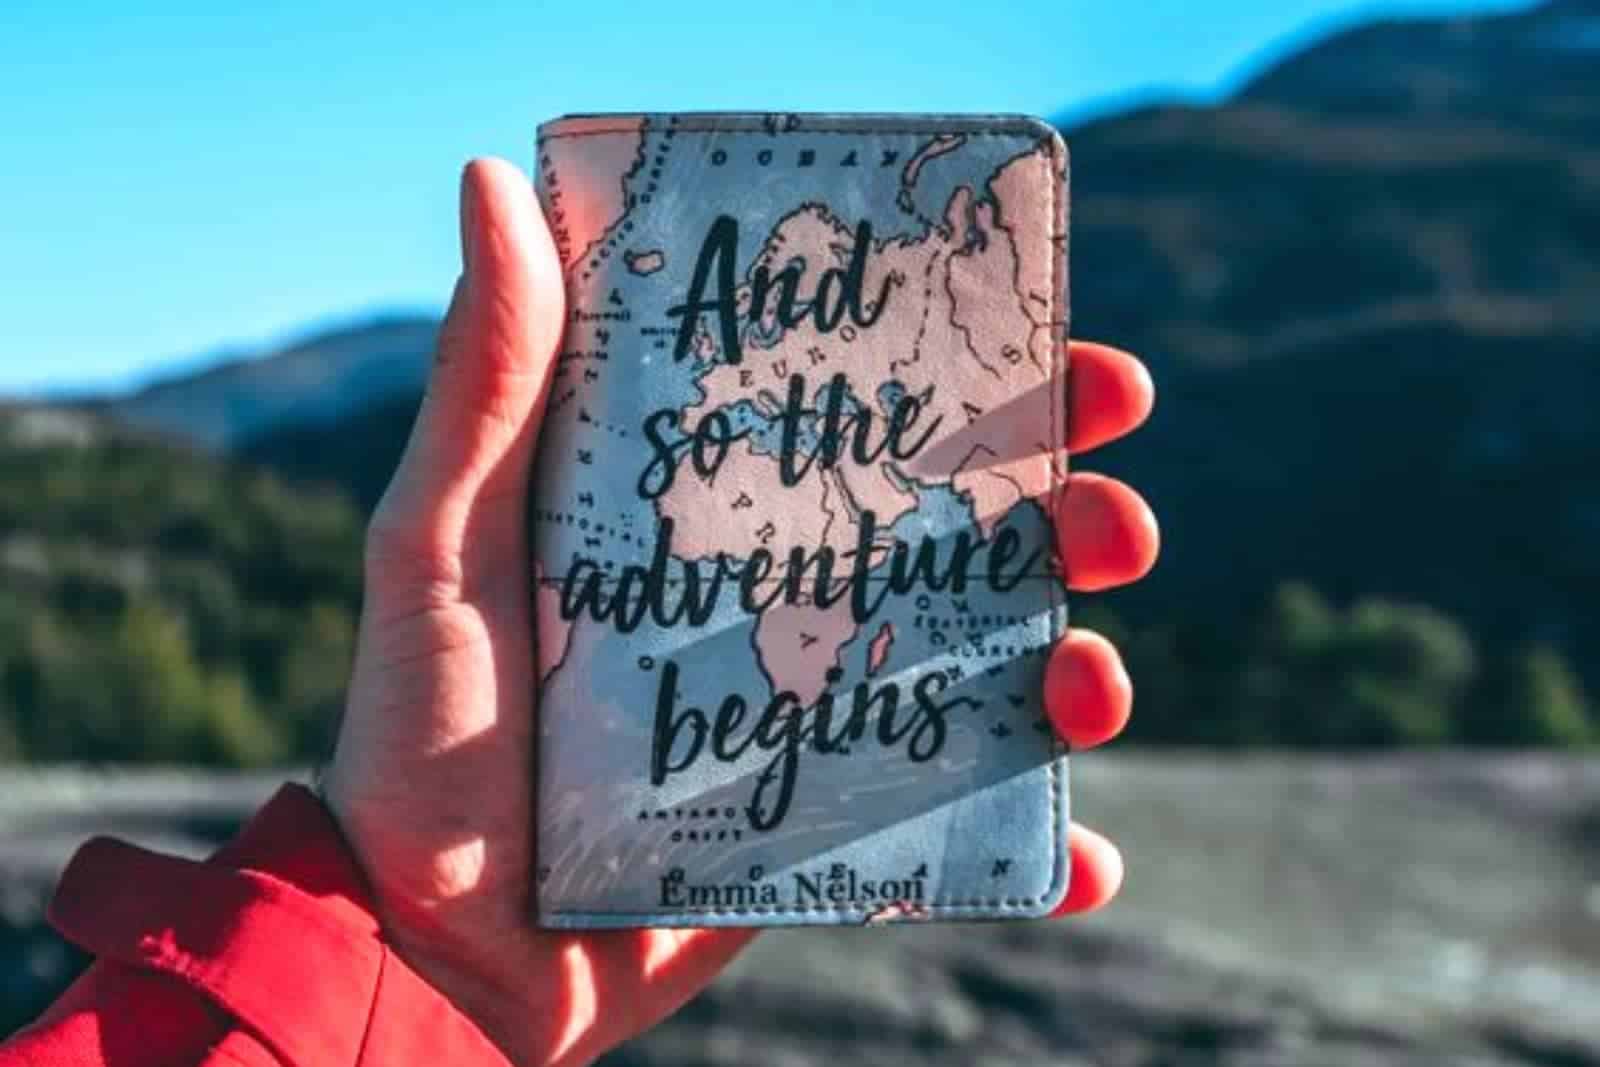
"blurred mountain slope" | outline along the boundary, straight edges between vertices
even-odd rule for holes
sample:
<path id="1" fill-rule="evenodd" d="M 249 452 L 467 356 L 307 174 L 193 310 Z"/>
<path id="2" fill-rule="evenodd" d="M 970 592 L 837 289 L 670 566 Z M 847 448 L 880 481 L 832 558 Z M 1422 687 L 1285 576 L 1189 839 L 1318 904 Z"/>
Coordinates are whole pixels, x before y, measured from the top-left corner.
<path id="1" fill-rule="evenodd" d="M 1132 620 L 1157 620 L 1179 603 L 1229 626 L 1281 576 L 1302 576 L 1337 599 L 1372 593 L 1432 604 L 1463 619 L 1489 642 L 1546 641 L 1565 649 L 1597 681 L 1600 569 L 1591 548 L 1600 532 L 1600 425 L 1591 415 L 1600 369 L 1600 6 L 1564 2 L 1509 16 L 1376 23 L 1338 35 L 1276 64 L 1221 107 L 1157 106 L 1088 123 L 1073 131 L 1073 334 L 1110 340 L 1148 359 L 1161 391 L 1148 429 L 1088 460 L 1141 486 L 1172 534 L 1155 577 L 1111 600 Z"/>
<path id="2" fill-rule="evenodd" d="M 1246 632 L 1281 581 L 1301 578 L 1341 605 L 1365 594 L 1429 605 L 1461 620 L 1485 650 L 1557 648 L 1578 665 L 1592 691 L 1600 682 L 1600 565 L 1590 547 L 1600 538 L 1600 426 L 1590 413 L 1600 377 L 1600 3 L 1561 0 L 1511 15 L 1378 22 L 1341 33 L 1275 63 L 1218 107 L 1152 106 L 1070 127 L 1073 157 L 1072 332 L 1138 351 L 1154 368 L 1161 399 L 1147 429 L 1085 460 L 1140 486 L 1171 533 L 1158 571 L 1134 589 L 1098 599 L 1134 628 L 1177 627 L 1153 660 L 1166 675 L 1185 666 L 1238 673 L 1209 634 Z M 413 417 L 435 324 L 410 319 L 316 336 L 288 350 L 112 400 L 108 410 L 133 422 L 216 444 L 301 482 L 333 482 L 370 508 L 392 470 Z"/>
<path id="3" fill-rule="evenodd" d="M 1492 118 L 1527 129 L 1594 142 L 1597 136 L 1600 102 L 1581 86 L 1595 77 L 1593 66 L 1600 57 L 1600 4 L 1593 0 L 1558 0 L 1509 17 L 1465 17 L 1442 20 L 1381 20 L 1318 43 L 1261 74 L 1238 95 L 1242 102 L 1267 103 L 1312 110 L 1324 114 Z"/>
<path id="4" fill-rule="evenodd" d="M 105 409 L 124 422 L 214 448 L 230 448 L 286 425 L 341 419 L 397 394 L 414 397 L 422 387 L 438 324 L 434 319 L 418 316 L 384 318 L 303 338 L 281 350 L 250 358 L 230 360 L 194 374 L 176 376 L 104 402 Z"/>
<path id="5" fill-rule="evenodd" d="M 361 518 L 343 494 L 289 486 L 269 471 L 134 430 L 90 412 L 0 407 L 0 761 L 186 762 L 241 765 L 310 758 L 323 749 L 343 693 L 360 597 Z"/>

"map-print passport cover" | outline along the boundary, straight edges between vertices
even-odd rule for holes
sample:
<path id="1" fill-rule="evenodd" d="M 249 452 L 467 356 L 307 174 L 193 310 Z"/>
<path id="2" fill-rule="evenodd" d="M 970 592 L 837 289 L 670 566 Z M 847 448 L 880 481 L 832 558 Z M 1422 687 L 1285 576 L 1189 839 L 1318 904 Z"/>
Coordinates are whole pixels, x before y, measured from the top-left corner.
<path id="1" fill-rule="evenodd" d="M 1044 122 L 1018 117 L 656 114 L 563 117 L 539 129 L 537 187 L 564 263 L 568 319 L 530 491 L 538 688 L 536 919 L 546 927 L 774 925 L 1020 917 L 1047 914 L 1066 894 L 1067 762 L 1041 707 L 1043 666 L 1066 621 L 1049 508 L 1065 479 L 1066 167 L 1062 141 Z"/>

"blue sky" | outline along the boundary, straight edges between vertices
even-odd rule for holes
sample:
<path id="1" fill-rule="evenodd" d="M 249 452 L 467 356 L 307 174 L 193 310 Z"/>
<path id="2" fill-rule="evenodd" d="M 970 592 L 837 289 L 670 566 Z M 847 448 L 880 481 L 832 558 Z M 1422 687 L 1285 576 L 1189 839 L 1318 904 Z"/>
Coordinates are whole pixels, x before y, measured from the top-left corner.
<path id="1" fill-rule="evenodd" d="M 282 340 L 314 327 L 393 308 L 438 309 L 456 274 L 455 184 L 460 164 L 474 154 L 499 154 L 528 166 L 536 122 L 566 111 L 715 109 L 997 111 L 1059 115 L 1155 92 L 1211 99 L 1288 46 L 1345 22 L 1379 13 L 1501 9 L 1524 6 L 1507 0 L 1127 0 L 720 3 L 403 3 L 284 2 L 257 4 L 4 0 L 0 4 L 0 98 L 8 105 L 0 151 L 0 393 L 131 386 L 159 371 Z"/>

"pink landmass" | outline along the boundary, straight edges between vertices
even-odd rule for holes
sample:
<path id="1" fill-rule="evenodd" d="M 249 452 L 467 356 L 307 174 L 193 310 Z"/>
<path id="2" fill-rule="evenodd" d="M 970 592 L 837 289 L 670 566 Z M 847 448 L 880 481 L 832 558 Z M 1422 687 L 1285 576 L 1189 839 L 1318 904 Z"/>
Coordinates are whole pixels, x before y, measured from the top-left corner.
<path id="1" fill-rule="evenodd" d="M 780 560 L 768 580 L 776 581 L 786 569 L 789 550 L 797 545 L 811 551 L 827 543 L 841 553 L 854 546 L 853 533 L 843 519 L 837 491 L 826 478 L 806 478 L 791 488 L 781 485 L 774 459 L 754 452 L 748 439 L 734 444 L 712 479 L 701 478 L 685 458 L 670 489 L 658 499 L 658 515 L 674 520 L 673 554 L 686 559 L 713 559 L 720 552 L 736 558 L 747 558 L 759 548 L 766 548 Z"/>
<path id="2" fill-rule="evenodd" d="M 957 472 L 952 479 L 953 488 L 971 498 L 974 514 L 985 536 L 992 536 L 1000 520 L 1024 498 L 1044 501 L 1052 486 L 1048 466 L 1025 460 L 999 461 L 983 452 L 975 453 L 972 465 Z"/>
<path id="3" fill-rule="evenodd" d="M 968 350 L 987 364 L 997 358 L 1009 374 L 1034 384 L 1006 403 L 1008 415 L 974 423 L 984 428 L 954 471 L 952 485 L 971 499 L 984 534 L 991 535 L 998 520 L 1023 499 L 1044 497 L 1052 487 L 1053 434 L 1061 434 L 1060 413 L 1051 411 L 1044 388 L 1053 364 L 1049 293 L 1052 273 L 1050 238 L 1055 222 L 1046 212 L 1048 204 L 1027 189 L 1027 183 L 1039 184 L 1052 162 L 1040 148 L 1007 162 L 990 181 L 992 200 L 976 204 L 973 222 L 989 239 L 951 257 L 949 277 L 953 321 L 964 334 Z M 1016 302 L 1002 304 L 984 296 L 1009 283 Z M 1007 200 L 1035 205 L 1033 213 L 1006 210 Z M 1010 218 L 1010 227 L 1000 226 L 1000 218 Z"/>
<path id="4" fill-rule="evenodd" d="M 917 505 L 913 481 L 947 485 L 968 496 L 985 535 L 1021 500 L 1045 495 L 1051 487 L 1054 435 L 1061 433 L 1059 383 L 1051 381 L 1051 218 L 1045 198 L 1023 194 L 1027 184 L 1052 180 L 1051 161 L 1042 151 L 1021 155 L 997 171 L 984 198 L 965 186 L 953 192 L 938 223 L 921 237 L 880 240 L 866 259 L 863 290 L 870 301 L 888 282 L 887 304 L 871 329 L 819 332 L 809 316 L 786 330 L 770 319 L 758 325 L 739 365 L 724 363 L 713 339 L 695 345 L 703 397 L 684 411 L 685 430 L 709 413 L 747 400 L 769 416 L 778 412 L 790 374 L 803 373 L 814 390 L 842 369 L 856 398 L 872 411 L 875 432 L 881 435 L 889 414 L 880 407 L 879 387 L 892 380 L 925 401 L 917 424 L 939 428 L 917 455 L 890 468 L 886 459 L 863 467 L 846 458 L 832 471 L 817 464 L 795 487 L 781 487 L 774 458 L 755 452 L 746 441 L 735 445 L 713 481 L 698 477 L 685 462 L 657 510 L 676 521 L 675 550 L 684 557 L 747 556 L 762 546 L 783 558 L 791 547 L 854 549 L 860 514 L 871 509 L 882 528 Z M 824 610 L 805 604 L 771 608 L 758 619 L 754 640 L 769 680 L 813 702 L 857 629 L 845 604 Z M 784 218 L 767 238 L 755 261 L 774 273 L 797 258 L 805 264 L 801 292 L 808 297 L 824 269 L 848 264 L 855 231 L 821 204 L 807 204 Z M 869 670 L 882 668 L 895 634 L 881 628 L 869 648 Z M 934 140 L 917 153 L 922 162 L 960 147 L 960 141 Z M 1008 211 L 1007 200 L 1038 206 Z M 748 301 L 748 284 L 740 290 L 741 314 Z"/>
<path id="5" fill-rule="evenodd" d="M 835 472 L 841 484 L 850 520 L 858 523 L 861 511 L 871 510 L 874 514 L 876 524 L 881 529 L 892 525 L 896 520 L 916 507 L 917 501 L 915 494 L 895 481 L 887 468 L 889 464 L 885 461 L 864 467 L 851 463 L 841 464 Z"/>
<path id="6" fill-rule="evenodd" d="M 1047 404 L 1017 405 L 1031 393 L 1046 401 L 1053 362 L 1048 306 L 1031 313 L 1027 303 L 1050 285 L 1049 206 L 1033 195 L 1037 210 L 1011 212 L 961 186 L 950 196 L 940 225 L 921 238 L 880 241 L 866 261 L 864 292 L 872 296 L 891 278 L 887 307 L 870 331 L 819 333 L 809 317 L 776 337 L 767 348 L 749 348 L 739 366 L 714 360 L 697 382 L 705 396 L 686 411 L 686 428 L 708 412 L 748 400 L 767 413 L 776 412 L 789 374 L 803 372 L 819 387 L 835 369 L 846 369 L 855 396 L 872 407 L 880 429 L 888 415 L 877 406 L 878 386 L 897 378 L 911 394 L 931 398 L 921 417 L 924 425 L 941 418 L 939 433 L 903 470 L 918 481 L 946 484 L 971 495 L 985 533 L 1024 496 L 1044 493 L 1050 486 L 1051 434 L 1060 430 Z M 808 204 L 786 217 L 769 237 L 755 260 L 774 272 L 799 256 L 812 280 L 826 268 L 848 263 L 854 231 L 821 204 Z M 839 468 L 848 521 L 870 507 L 886 525 L 915 505 L 915 497 L 879 469 L 845 464 Z M 990 186 L 1014 197 L 1022 196 L 1023 183 L 1049 180 L 1050 161 L 1042 151 L 1020 155 L 999 170 Z M 1027 255 L 1045 260 L 1039 264 L 1020 262 L 1023 251 L 1011 234 L 1026 232 Z M 768 459 L 765 477 L 776 484 Z"/>
<path id="7" fill-rule="evenodd" d="M 541 565 L 535 561 L 533 568 L 535 584 L 535 612 L 537 664 L 537 677 L 540 684 L 544 684 L 564 660 L 569 650 L 573 622 L 563 618 L 559 609 L 560 601 L 560 587 L 543 580 L 546 576 Z"/>
<path id="8" fill-rule="evenodd" d="M 1024 311 L 1036 327 L 1029 351 L 1038 357 L 1040 346 L 1048 347 L 1052 276 L 1052 242 L 1057 219 L 1030 217 L 1013 205 L 1037 203 L 1039 198 L 1029 196 L 1029 185 L 1038 183 L 1041 165 L 1047 169 L 1053 164 L 1047 153 L 1041 148 L 1007 162 L 990 180 L 990 191 L 999 208 L 993 222 L 1011 238 L 1018 267 L 1014 284 Z"/>
<path id="9" fill-rule="evenodd" d="M 893 624 L 886 621 L 881 626 L 869 644 L 867 668 L 868 676 L 875 676 L 881 669 L 891 650 L 896 634 Z"/>
<path id="10" fill-rule="evenodd" d="M 938 136 L 919 148 L 907 164 L 902 175 L 902 185 L 907 188 L 913 187 L 919 178 L 921 169 L 930 161 L 961 147 L 966 141 L 966 134 L 946 134 Z"/>
<path id="11" fill-rule="evenodd" d="M 809 706 L 819 698 L 828 684 L 827 672 L 840 666 L 840 653 L 844 646 L 855 637 L 858 627 L 851 614 L 849 596 L 844 596 L 825 609 L 809 604 L 778 604 L 763 613 L 758 619 L 753 639 L 762 667 L 775 691 L 787 689 L 796 693 L 803 706 Z"/>
<path id="12" fill-rule="evenodd" d="M 1035 353 L 1030 348 L 1035 335 L 1048 340 L 1047 331 L 1037 329 L 1018 296 L 1014 301 L 995 300 L 993 293 L 1016 292 L 1013 283 L 1019 268 L 1019 258 L 1008 232 L 996 227 L 994 207 L 984 200 L 973 207 L 973 223 L 988 239 L 983 243 L 951 254 L 945 279 L 951 306 L 951 320 L 961 333 L 968 353 L 985 367 L 1007 376 L 1024 360 L 1031 360 L 1037 370 L 1048 371 L 1049 349 Z"/>
<path id="13" fill-rule="evenodd" d="M 544 140 L 541 153 L 548 158 L 542 169 L 553 211 L 551 220 L 565 268 L 571 268 L 585 259 L 626 212 L 625 177 L 642 162 L 644 119 L 607 118 L 594 125 L 582 138 L 558 137 Z"/>
<path id="14" fill-rule="evenodd" d="M 636 275 L 647 276 L 655 273 L 664 267 L 665 257 L 663 252 L 659 250 L 649 250 L 647 251 L 629 251 L 624 253 L 624 262 L 629 271 Z"/>

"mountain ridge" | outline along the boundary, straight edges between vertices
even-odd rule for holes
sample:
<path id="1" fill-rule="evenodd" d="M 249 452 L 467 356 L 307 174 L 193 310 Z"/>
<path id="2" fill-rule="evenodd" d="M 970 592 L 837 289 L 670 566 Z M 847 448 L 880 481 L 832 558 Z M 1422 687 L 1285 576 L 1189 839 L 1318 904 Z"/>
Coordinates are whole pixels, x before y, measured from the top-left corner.
<path id="1" fill-rule="evenodd" d="M 1600 2 L 1567 0 L 1507 14 L 1381 21 L 1335 34 L 1266 67 L 1220 105 L 1152 104 L 1073 125 L 1072 332 L 1135 350 L 1150 364 L 1162 396 L 1148 427 L 1088 461 L 1141 487 L 1172 534 L 1153 577 L 1102 601 L 1135 625 L 1237 626 L 1286 578 L 1306 579 L 1341 603 L 1370 594 L 1433 605 L 1462 618 L 1489 643 L 1550 644 L 1574 657 L 1600 686 L 1600 623 L 1585 606 L 1600 595 L 1600 567 L 1587 548 L 1600 534 L 1600 439 L 1584 398 L 1600 394 L 1600 300 L 1600 32 L 1569 47 L 1559 33 L 1600 23 Z M 108 413 L 216 445 L 298 480 L 343 485 L 365 508 L 374 504 L 409 432 L 436 323 L 415 319 L 385 335 L 353 329 L 310 339 L 281 356 L 244 363 L 106 403 Z M 321 358 L 323 377 L 301 368 L 301 394 L 279 382 L 261 399 L 248 393 L 272 374 Z"/>
<path id="2" fill-rule="evenodd" d="M 1561 131 L 1505 130 L 1496 116 L 1429 107 L 1416 83 L 1447 82 L 1459 90 L 1469 80 L 1463 72 L 1438 69 L 1465 63 L 1480 81 L 1510 54 L 1514 74 L 1529 68 L 1518 51 L 1501 48 L 1509 40 L 1541 61 L 1540 70 L 1587 49 L 1553 49 L 1528 43 L 1575 18 L 1595 18 L 1595 58 L 1600 58 L 1600 0 L 1549 0 L 1519 12 L 1438 18 L 1383 18 L 1342 30 L 1267 64 L 1218 105 L 1147 101 L 1124 110 L 1059 123 L 1072 137 L 1077 162 L 1169 139 L 1174 125 L 1249 154 L 1283 153 L 1284 142 L 1295 142 L 1300 163 L 1334 162 L 1378 170 L 1408 163 L 1459 166 L 1492 164 L 1507 157 L 1559 155 L 1587 171 L 1600 172 L 1600 152 L 1576 156 Z M 192 371 L 168 375 L 131 390 L 74 398 L 74 402 L 214 447 L 235 447 L 257 436 L 299 421 L 323 420 L 386 402 L 392 392 L 421 389 L 438 319 L 414 313 L 393 312 L 361 317 L 325 329 L 301 333 L 286 345 L 245 353 Z M 1509 303 L 1487 316 L 1473 300 L 1415 310 L 1501 330 L 1527 314 Z M 271 405 L 262 413 L 232 397 L 218 409 L 215 393 L 233 394 L 242 386 L 280 391 L 298 381 L 297 405 Z M 305 377 L 331 373 L 348 389 L 370 389 L 365 354 L 384 369 L 374 391 L 330 399 Z M 1570 91 L 1563 99 L 1585 120 L 1584 131 L 1600 136 L 1600 92 L 1579 106 Z M 1366 120 L 1403 118 L 1409 127 L 1403 140 Z M 1117 197 L 1096 192 L 1100 213 L 1121 207 Z M 1278 352 L 1290 338 L 1248 348 L 1256 355 Z M 1539 102 L 1549 83 L 1542 81 L 1519 96 Z M 1566 310 L 1581 311 L 1573 294 L 1567 293 Z M 1570 72 L 1558 62 L 1548 82 Z M 1205 344 L 1194 349 L 1204 359 Z"/>
<path id="3" fill-rule="evenodd" d="M 394 396 L 421 390 L 439 321 L 431 316 L 395 312 L 357 319 L 346 324 L 301 335 L 283 347 L 229 358 L 196 371 L 163 377 L 123 394 L 82 398 L 76 403 L 140 428 L 161 431 L 208 447 L 229 449 L 286 424 L 335 420 Z"/>

